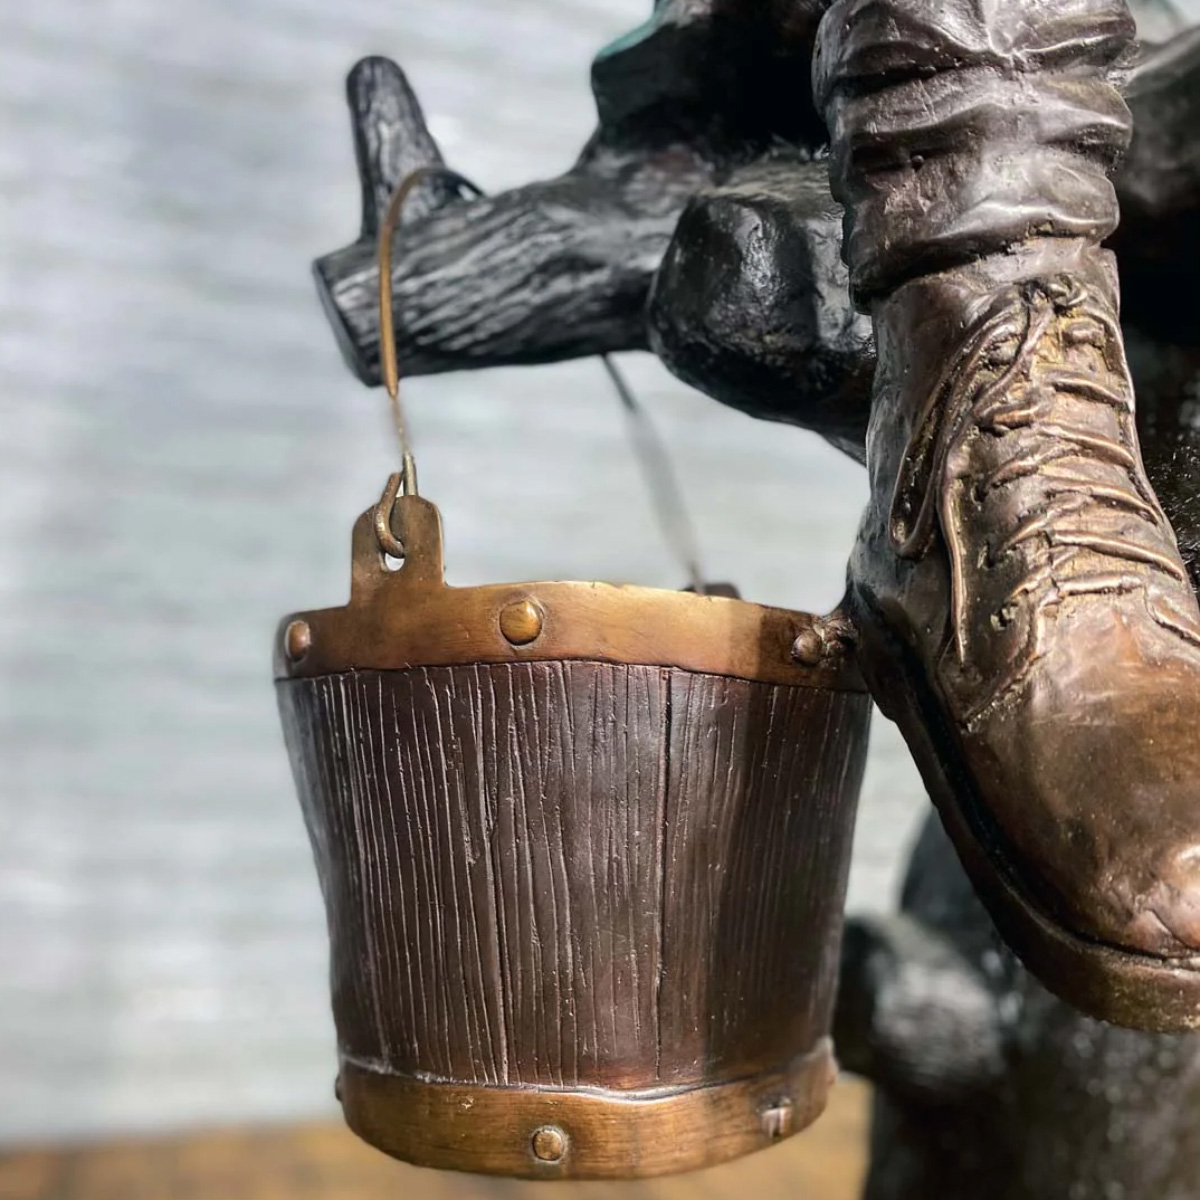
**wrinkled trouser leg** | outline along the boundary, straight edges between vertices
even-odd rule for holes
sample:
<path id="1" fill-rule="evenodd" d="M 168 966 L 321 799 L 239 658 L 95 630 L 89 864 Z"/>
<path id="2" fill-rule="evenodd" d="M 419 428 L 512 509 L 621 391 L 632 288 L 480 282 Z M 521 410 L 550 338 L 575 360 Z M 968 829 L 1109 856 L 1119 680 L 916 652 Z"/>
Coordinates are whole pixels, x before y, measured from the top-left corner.
<path id="1" fill-rule="evenodd" d="M 1119 211 L 1109 175 L 1130 141 L 1131 119 L 1117 85 L 1132 48 L 1136 28 L 1125 0 L 836 0 L 822 22 L 814 65 L 814 89 L 832 134 L 832 189 L 847 208 L 845 252 L 859 303 L 888 294 L 907 279 L 1004 251 L 1031 238 L 1080 238 L 1097 244 L 1115 229 Z"/>

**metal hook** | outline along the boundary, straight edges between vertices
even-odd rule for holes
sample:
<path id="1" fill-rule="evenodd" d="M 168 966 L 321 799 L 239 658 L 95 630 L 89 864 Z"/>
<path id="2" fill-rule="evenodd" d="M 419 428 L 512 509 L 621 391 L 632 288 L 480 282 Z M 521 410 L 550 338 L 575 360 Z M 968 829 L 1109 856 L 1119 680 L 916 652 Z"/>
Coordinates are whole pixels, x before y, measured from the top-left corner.
<path id="1" fill-rule="evenodd" d="M 386 555 L 398 560 L 406 559 L 407 554 L 404 544 L 396 537 L 391 527 L 391 520 L 399 496 L 417 496 L 417 479 L 415 462 L 411 454 L 405 454 L 402 471 L 390 475 L 380 501 L 374 510 L 374 527 L 381 551 Z"/>

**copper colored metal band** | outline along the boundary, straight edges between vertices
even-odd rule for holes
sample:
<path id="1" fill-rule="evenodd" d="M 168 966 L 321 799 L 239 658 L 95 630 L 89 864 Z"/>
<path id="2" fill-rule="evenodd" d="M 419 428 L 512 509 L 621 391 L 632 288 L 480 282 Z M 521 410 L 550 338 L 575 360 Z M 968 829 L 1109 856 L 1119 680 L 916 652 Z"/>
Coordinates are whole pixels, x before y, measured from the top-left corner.
<path id="1" fill-rule="evenodd" d="M 567 1091 L 428 1082 L 371 1071 L 344 1061 L 338 1086 L 347 1122 L 360 1137 L 391 1156 L 423 1167 L 544 1180 L 645 1178 L 713 1166 L 757 1151 L 803 1130 L 822 1114 L 837 1071 L 830 1042 L 826 1038 L 812 1051 L 775 1072 L 732 1082 L 657 1092 Z"/>
<path id="2" fill-rule="evenodd" d="M 444 583 L 440 517 L 435 506 L 417 496 L 400 497 L 390 525 L 407 550 L 403 568 L 389 572 L 379 549 L 372 510 L 358 519 L 354 533 L 352 597 L 348 607 L 293 615 L 282 622 L 276 644 L 276 678 L 305 678 L 353 670 L 401 670 L 413 667 L 570 660 L 652 665 L 777 684 L 837 690 L 863 691 L 861 680 L 843 648 L 836 645 L 816 664 L 799 662 L 793 652 L 798 638 L 815 628 L 812 616 L 721 597 L 600 583 L 550 582 L 453 588 Z"/>

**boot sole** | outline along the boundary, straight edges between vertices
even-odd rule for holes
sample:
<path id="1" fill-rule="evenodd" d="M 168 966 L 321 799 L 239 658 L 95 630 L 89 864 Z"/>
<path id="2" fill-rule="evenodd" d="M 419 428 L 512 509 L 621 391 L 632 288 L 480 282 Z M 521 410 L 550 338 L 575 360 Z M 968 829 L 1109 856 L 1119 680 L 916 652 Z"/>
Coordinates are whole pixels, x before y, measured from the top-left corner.
<path id="1" fill-rule="evenodd" d="M 1179 1033 L 1200 1029 L 1200 958 L 1169 960 L 1101 944 L 1069 930 L 1029 896 L 996 843 L 985 808 L 972 784 L 957 738 L 950 728 L 916 658 L 853 587 L 849 598 L 861 645 L 859 664 L 884 713 L 899 726 L 936 808 L 972 884 L 1005 942 L 1030 972 L 1050 991 L 1088 1016 L 1129 1028 L 1162 1033 Z"/>

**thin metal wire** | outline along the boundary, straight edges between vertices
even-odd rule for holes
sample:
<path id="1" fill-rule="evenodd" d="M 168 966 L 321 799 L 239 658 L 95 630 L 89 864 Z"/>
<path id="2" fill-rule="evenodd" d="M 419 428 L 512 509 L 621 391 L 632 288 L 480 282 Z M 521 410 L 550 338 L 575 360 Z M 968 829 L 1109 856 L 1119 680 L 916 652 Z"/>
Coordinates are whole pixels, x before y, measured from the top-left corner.
<path id="1" fill-rule="evenodd" d="M 396 340 L 392 271 L 392 249 L 405 205 L 419 185 L 433 178 L 443 179 L 478 196 L 484 195 L 479 188 L 457 172 L 440 165 L 430 165 L 415 169 L 401 181 L 391 197 L 380 227 L 378 242 L 380 350 L 383 381 L 389 397 L 402 460 L 402 494 L 415 495 L 417 491 L 416 471 L 409 430 L 399 390 L 400 381 Z"/>
<path id="2" fill-rule="evenodd" d="M 439 164 L 416 169 L 403 179 L 391 197 L 380 227 L 378 243 L 380 351 L 383 381 L 389 397 L 402 460 L 402 471 L 392 477 L 376 510 L 375 525 L 380 545 L 386 554 L 402 560 L 405 550 L 390 528 L 390 516 L 399 495 L 417 495 L 416 467 L 405 412 L 400 396 L 392 276 L 392 250 L 405 204 L 419 184 L 434 178 L 441 178 L 476 196 L 484 196 L 483 190 L 459 173 Z M 611 357 L 603 354 L 601 360 L 627 415 L 631 443 L 664 536 L 686 574 L 692 589 L 700 595 L 707 591 L 695 530 L 671 459 L 651 419 Z"/>
<path id="3" fill-rule="evenodd" d="M 686 574 L 693 591 L 702 595 L 708 591 L 697 537 L 671 458 L 648 412 L 638 401 L 626 378 L 609 355 L 601 355 L 601 361 L 612 382 L 627 415 L 631 443 L 665 538 Z"/>

